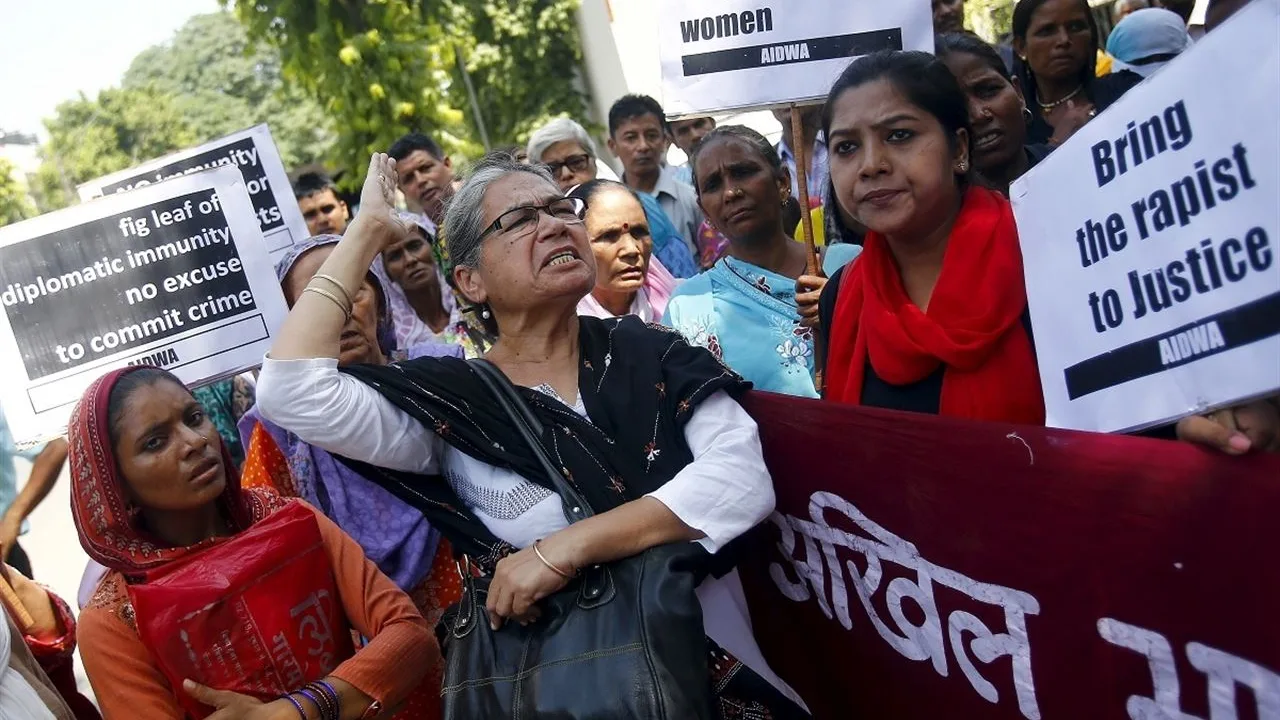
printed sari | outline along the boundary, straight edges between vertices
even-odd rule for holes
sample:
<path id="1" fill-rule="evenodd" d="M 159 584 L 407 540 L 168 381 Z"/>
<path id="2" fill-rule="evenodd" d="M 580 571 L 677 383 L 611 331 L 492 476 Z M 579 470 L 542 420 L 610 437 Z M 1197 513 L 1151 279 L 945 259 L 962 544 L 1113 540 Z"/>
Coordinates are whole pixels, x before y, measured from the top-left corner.
<path id="1" fill-rule="evenodd" d="M 724 257 L 705 273 L 683 283 L 669 301 L 663 323 L 679 332 L 692 344 L 707 348 L 757 389 L 802 397 L 818 398 L 813 379 L 814 365 L 812 330 L 800 326 L 795 299 L 795 280 L 731 257 Z"/>

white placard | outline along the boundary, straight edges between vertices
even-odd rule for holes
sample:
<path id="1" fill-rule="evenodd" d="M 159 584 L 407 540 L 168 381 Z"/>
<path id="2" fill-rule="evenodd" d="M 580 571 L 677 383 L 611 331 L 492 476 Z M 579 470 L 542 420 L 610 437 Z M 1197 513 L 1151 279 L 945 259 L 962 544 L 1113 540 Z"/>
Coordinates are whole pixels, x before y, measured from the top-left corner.
<path id="1" fill-rule="evenodd" d="M 934 51 L 931 0 L 717 0 L 713 1 L 661 0 L 655 4 L 658 20 L 664 110 L 672 117 L 824 99 L 834 81 L 854 57 L 885 49 Z"/>
<path id="2" fill-rule="evenodd" d="M 76 401 L 93 380 L 112 369 L 140 362 L 164 367 L 192 386 L 258 366 L 287 310 L 241 170 L 226 166 L 117 194 L 0 229 L 0 375 L 0 401 L 18 443 L 61 435 Z"/>
<path id="3" fill-rule="evenodd" d="M 1107 432 L 1138 429 L 1280 390 L 1280 24 L 1280 0 L 1257 0 L 1088 124 L 1011 189 L 1023 253 L 1030 311 L 1050 426 Z"/>
<path id="4" fill-rule="evenodd" d="M 288 177 L 267 125 L 262 124 L 201 145 L 150 161 L 142 165 L 84 183 L 77 188 L 81 199 L 85 201 L 106 195 L 125 192 L 169 179 L 224 165 L 231 165 L 240 169 L 269 252 L 278 258 L 294 244 L 309 237 L 307 226 L 295 199 Z"/>

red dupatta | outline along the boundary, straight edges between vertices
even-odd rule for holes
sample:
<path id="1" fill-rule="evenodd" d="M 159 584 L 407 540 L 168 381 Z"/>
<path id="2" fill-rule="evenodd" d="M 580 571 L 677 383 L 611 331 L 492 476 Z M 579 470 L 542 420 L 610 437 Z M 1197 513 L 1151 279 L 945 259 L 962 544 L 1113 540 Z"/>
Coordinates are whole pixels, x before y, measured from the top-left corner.
<path id="1" fill-rule="evenodd" d="M 224 540 L 215 538 L 188 547 L 170 547 L 159 541 L 139 526 L 139 515 L 126 496 L 108 426 L 108 403 L 111 390 L 123 376 L 148 366 L 132 366 L 107 373 L 90 386 L 72 414 L 68 429 L 70 466 L 72 485 L 71 501 L 74 520 L 81 544 L 90 557 L 107 568 L 135 578 Z M 282 506 L 284 501 L 274 493 L 264 489 L 243 490 L 233 461 L 224 444 L 222 452 L 228 485 L 218 501 L 238 532 L 246 529 Z"/>
<path id="2" fill-rule="evenodd" d="M 1021 321 L 1028 304 L 1016 227 L 1009 202 L 1001 195 L 985 188 L 969 187 L 951 232 L 941 271 L 926 312 L 922 312 L 906 295 L 898 267 L 883 235 L 867 232 L 861 256 L 845 271 L 829 333 L 826 399 L 859 405 L 868 361 L 879 378 L 894 386 L 919 382 L 945 364 L 939 415 L 1042 425 L 1045 419 L 1043 396 L 1031 341 Z"/>

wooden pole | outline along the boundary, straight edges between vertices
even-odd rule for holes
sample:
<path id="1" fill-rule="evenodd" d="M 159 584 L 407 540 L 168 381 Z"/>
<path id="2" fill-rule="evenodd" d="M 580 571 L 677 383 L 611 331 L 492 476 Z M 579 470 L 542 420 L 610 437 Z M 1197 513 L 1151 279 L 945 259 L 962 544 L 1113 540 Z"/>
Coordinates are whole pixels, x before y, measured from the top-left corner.
<path id="1" fill-rule="evenodd" d="M 806 147 L 801 110 L 794 102 L 790 107 L 790 113 L 792 144 L 791 150 L 795 158 L 798 199 L 801 209 L 801 221 L 802 235 L 807 251 L 807 274 L 813 276 L 821 276 L 821 267 L 819 263 L 809 205 L 808 176 L 811 148 Z M 814 378 L 815 388 L 820 395 L 823 390 L 824 358 L 822 334 L 816 329 L 813 334 L 814 366 Z"/>
<path id="2" fill-rule="evenodd" d="M 13 589 L 4 577 L 0 577 L 0 599 L 9 609 L 17 625 L 21 631 L 26 632 L 34 625 L 34 620 Z"/>
<path id="3" fill-rule="evenodd" d="M 820 271 L 809 205 L 809 197 L 807 185 L 810 148 L 805 148 L 801 109 L 793 103 L 790 108 L 790 116 L 792 135 L 792 151 L 795 157 L 798 194 L 798 200 L 801 207 L 801 218 L 802 236 L 808 252 L 807 274 L 817 276 Z"/>

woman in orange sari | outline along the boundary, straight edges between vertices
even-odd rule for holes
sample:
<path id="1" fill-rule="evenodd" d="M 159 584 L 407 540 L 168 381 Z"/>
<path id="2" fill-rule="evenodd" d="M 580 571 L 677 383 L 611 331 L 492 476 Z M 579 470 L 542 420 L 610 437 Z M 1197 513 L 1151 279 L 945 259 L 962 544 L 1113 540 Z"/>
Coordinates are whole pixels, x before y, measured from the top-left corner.
<path id="1" fill-rule="evenodd" d="M 110 372 L 88 388 L 69 425 L 73 518 L 85 553 L 109 570 L 80 616 L 78 635 L 81 656 L 105 718 L 183 719 L 195 704 L 218 709 L 217 718 L 268 720 L 295 717 L 373 718 L 385 707 L 397 707 L 420 685 L 424 669 L 440 661 L 439 646 L 408 598 L 366 558 L 358 545 L 318 512 L 264 489 L 243 490 L 226 448 L 198 402 L 176 377 L 158 368 L 138 366 Z M 213 571 L 209 554 L 281 512 L 315 519 L 314 527 L 332 576 L 307 579 L 336 589 L 339 616 L 370 642 L 347 658 L 335 653 L 324 677 L 297 677 L 306 687 L 286 687 L 278 698 L 255 697 L 174 678 L 172 658 L 141 638 L 158 618 L 140 607 L 134 593 L 150 585 L 158 574 L 196 568 Z M 257 636 L 247 632 L 209 638 L 183 636 L 191 656 L 254 659 L 262 654 Z M 262 600 L 207 591 L 209 607 L 235 598 L 236 607 L 249 614 L 257 631 L 270 633 L 270 621 Z M 296 588 L 280 588 L 267 599 L 291 609 Z M 298 555 L 317 546 L 299 546 Z M 230 575 L 230 566 L 215 569 Z"/>

